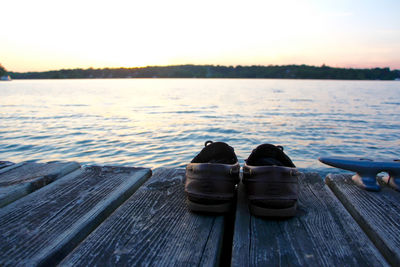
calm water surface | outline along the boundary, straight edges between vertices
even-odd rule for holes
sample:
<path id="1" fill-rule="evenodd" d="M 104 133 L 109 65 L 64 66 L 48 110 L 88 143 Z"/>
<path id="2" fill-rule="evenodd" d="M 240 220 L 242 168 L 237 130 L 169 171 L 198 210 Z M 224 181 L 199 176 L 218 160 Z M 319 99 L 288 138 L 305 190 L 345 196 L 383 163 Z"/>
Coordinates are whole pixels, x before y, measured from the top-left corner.
<path id="1" fill-rule="evenodd" d="M 317 162 L 318 157 L 328 155 L 400 158 L 400 81 L 351 81 L 243 79 L 114 79 L 88 80 L 33 80 L 0 82 L 0 159 L 16 162 L 27 160 L 73 160 L 89 164 L 156 167 L 183 167 L 200 151 L 206 140 L 224 141 L 233 146 L 242 163 L 254 147 L 262 143 L 281 144 L 298 167 L 321 172 L 335 171 Z"/>

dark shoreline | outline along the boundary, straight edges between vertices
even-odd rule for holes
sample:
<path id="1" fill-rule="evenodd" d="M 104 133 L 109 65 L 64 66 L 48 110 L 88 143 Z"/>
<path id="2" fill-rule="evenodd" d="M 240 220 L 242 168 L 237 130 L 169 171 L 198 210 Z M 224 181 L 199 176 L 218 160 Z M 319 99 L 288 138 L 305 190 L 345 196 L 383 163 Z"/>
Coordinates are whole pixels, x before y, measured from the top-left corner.
<path id="1" fill-rule="evenodd" d="M 86 69 L 67 69 L 39 72 L 7 72 L 14 79 L 80 79 L 84 78 L 89 79 L 114 78 L 235 78 L 258 79 L 307 79 L 330 80 L 395 80 L 400 79 L 400 70 L 391 70 L 387 68 L 356 69 L 352 68 L 337 68 L 329 67 L 324 65 L 319 67 L 315 66 L 301 65 L 265 66 L 234 66 L 194 65 L 177 65 L 175 66 L 155 66 L 128 68 L 110 68 L 96 69 L 92 68 Z"/>

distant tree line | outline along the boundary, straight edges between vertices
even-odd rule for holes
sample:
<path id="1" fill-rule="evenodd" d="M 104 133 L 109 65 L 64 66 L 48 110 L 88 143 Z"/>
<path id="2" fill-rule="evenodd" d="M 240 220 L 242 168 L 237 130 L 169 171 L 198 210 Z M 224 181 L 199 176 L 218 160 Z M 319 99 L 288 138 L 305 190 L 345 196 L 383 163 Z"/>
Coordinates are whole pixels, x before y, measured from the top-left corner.
<path id="1" fill-rule="evenodd" d="M 0 77 L 6 75 L 7 73 L 6 69 L 3 67 L 1 63 L 0 64 Z"/>
<path id="2" fill-rule="evenodd" d="M 400 70 L 391 70 L 387 68 L 356 69 L 350 68 L 334 68 L 323 65 L 319 67 L 306 65 L 285 65 L 281 66 L 277 65 L 263 66 L 231 66 L 197 65 L 178 65 L 174 66 L 154 66 L 130 68 L 110 68 L 96 69 L 92 68 L 86 69 L 63 69 L 54 71 L 36 72 L 27 72 L 23 73 L 15 72 L 7 72 L 14 79 L 60 79 L 83 78 L 274 78 L 297 79 L 333 79 L 356 80 L 392 80 L 400 78 Z"/>

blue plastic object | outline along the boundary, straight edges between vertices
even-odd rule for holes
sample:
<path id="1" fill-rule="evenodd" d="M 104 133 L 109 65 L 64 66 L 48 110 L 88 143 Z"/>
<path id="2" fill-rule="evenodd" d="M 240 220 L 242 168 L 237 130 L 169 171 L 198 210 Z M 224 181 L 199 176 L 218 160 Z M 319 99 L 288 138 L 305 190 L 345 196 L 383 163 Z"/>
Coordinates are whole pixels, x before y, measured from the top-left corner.
<path id="1" fill-rule="evenodd" d="M 387 172 L 390 176 L 383 180 L 394 188 L 400 191 L 400 159 L 384 159 L 374 160 L 366 158 L 337 157 L 336 157 L 320 157 L 319 161 L 325 164 L 342 169 L 352 171 L 357 173 L 351 178 L 357 185 L 367 190 L 372 191 L 379 191 L 380 187 L 376 179 L 377 174 L 381 172 Z"/>

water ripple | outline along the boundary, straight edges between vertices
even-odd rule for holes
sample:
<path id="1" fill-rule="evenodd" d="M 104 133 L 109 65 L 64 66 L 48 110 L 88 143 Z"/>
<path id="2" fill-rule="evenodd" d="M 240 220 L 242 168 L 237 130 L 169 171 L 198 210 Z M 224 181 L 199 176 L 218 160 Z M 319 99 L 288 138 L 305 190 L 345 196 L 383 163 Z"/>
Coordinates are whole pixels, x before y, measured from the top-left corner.
<path id="1" fill-rule="evenodd" d="M 105 80 L 100 87 L 98 81 L 85 80 L 67 81 L 15 81 L 5 84 L 0 92 L 0 159 L 17 162 L 30 159 L 53 160 L 75 160 L 85 164 L 155 167 L 184 167 L 202 148 L 206 140 L 225 141 L 234 147 L 242 164 L 253 148 L 262 143 L 272 143 L 282 145 L 298 167 L 307 170 L 312 169 L 324 174 L 337 170 L 318 163 L 317 157 L 327 155 L 383 157 L 399 157 L 400 145 L 400 101 L 400 83 L 369 81 L 338 81 L 234 80 L 226 79 L 201 80 L 153 80 Z"/>

